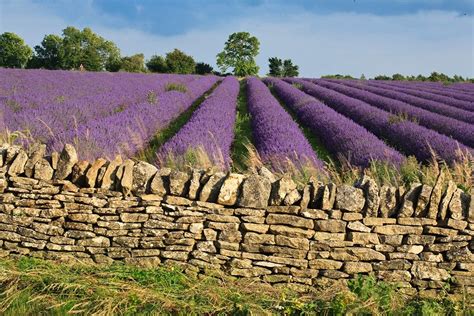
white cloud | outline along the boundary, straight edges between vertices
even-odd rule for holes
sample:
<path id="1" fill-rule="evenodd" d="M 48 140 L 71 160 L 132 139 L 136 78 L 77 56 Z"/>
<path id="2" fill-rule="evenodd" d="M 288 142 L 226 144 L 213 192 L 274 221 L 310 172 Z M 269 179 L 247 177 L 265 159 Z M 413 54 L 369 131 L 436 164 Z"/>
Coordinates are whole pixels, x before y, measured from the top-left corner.
<path id="1" fill-rule="evenodd" d="M 95 14 L 86 26 L 82 22 L 66 21 L 47 10 L 26 0 L 3 4 L 0 31 L 12 31 L 18 33 L 31 45 L 39 43 L 45 33 L 58 33 L 66 26 L 72 24 L 78 27 L 89 26 L 103 36 L 116 42 L 124 55 L 142 52 L 148 57 L 155 53 L 162 54 L 174 48 L 179 48 L 192 55 L 198 60 L 214 63 L 216 54 L 221 50 L 228 35 L 233 32 L 243 30 L 248 31 L 257 36 L 261 43 L 261 53 L 258 58 L 262 74 L 267 73 L 267 57 L 276 56 L 293 59 L 300 67 L 302 76 L 317 76 L 332 73 L 373 76 L 377 74 L 391 74 L 397 72 L 404 74 L 426 74 L 435 71 L 474 77 L 474 48 L 473 22 L 471 17 L 459 15 L 453 12 L 422 12 L 408 15 L 390 16 L 378 16 L 367 14 L 340 13 L 327 15 L 304 13 L 293 14 L 284 18 L 263 14 L 230 20 L 225 25 L 217 25 L 211 29 L 195 29 L 184 34 L 169 36 L 156 35 L 133 28 L 112 28 L 100 23 L 100 15 Z"/>

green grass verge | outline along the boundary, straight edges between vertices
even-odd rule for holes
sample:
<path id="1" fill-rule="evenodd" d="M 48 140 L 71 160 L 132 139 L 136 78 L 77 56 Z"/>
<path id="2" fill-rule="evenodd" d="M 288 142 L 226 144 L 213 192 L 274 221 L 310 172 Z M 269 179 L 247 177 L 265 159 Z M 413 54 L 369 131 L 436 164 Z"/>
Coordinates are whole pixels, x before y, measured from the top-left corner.
<path id="1" fill-rule="evenodd" d="M 348 282 L 348 290 L 338 292 L 333 288 L 321 292 L 299 294 L 287 288 L 276 289 L 264 284 L 221 277 L 201 277 L 189 276 L 176 268 L 164 267 L 146 269 L 116 263 L 110 266 L 94 266 L 77 263 L 73 264 L 62 264 L 24 257 L 16 260 L 0 258 L 0 314 L 5 315 L 64 315 L 68 314 L 93 315 L 471 315 L 472 307 L 466 296 L 450 297 L 443 293 L 436 298 L 417 298 L 401 294 L 393 285 L 376 281 L 374 277 L 358 277 Z"/>
<path id="2" fill-rule="evenodd" d="M 240 90 L 238 98 L 236 121 L 234 131 L 235 138 L 232 145 L 231 156 L 233 163 L 232 167 L 234 171 L 243 171 L 247 169 L 247 162 L 250 154 L 249 149 L 252 143 L 252 135 L 251 118 L 248 112 L 246 86 L 246 80 L 242 79 L 240 82 Z"/>
<path id="3" fill-rule="evenodd" d="M 156 159 L 156 153 L 160 146 L 161 146 L 179 131 L 189 120 L 194 112 L 214 90 L 220 83 L 220 81 L 215 84 L 192 104 L 187 110 L 180 115 L 174 120 L 165 128 L 157 133 L 150 142 L 148 147 L 137 155 L 137 159 L 144 160 L 150 163 L 154 163 Z"/>

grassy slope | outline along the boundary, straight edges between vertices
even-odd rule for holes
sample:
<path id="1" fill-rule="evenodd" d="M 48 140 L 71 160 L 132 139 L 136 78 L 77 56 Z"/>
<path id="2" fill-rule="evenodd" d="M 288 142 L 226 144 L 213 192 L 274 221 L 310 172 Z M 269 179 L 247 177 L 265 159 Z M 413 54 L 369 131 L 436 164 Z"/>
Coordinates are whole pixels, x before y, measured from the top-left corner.
<path id="1" fill-rule="evenodd" d="M 93 266 L 76 263 L 67 265 L 30 258 L 14 259 L 0 259 L 0 314 L 5 315 L 64 315 L 68 313 L 83 315 L 269 315 L 345 315 L 378 315 L 382 314 L 403 315 L 439 315 L 468 313 L 469 309 L 466 298 L 450 298 L 444 294 L 435 299 L 419 299 L 401 294 L 391 286 L 382 282 L 376 282 L 373 277 L 359 278 L 349 281 L 349 291 L 337 292 L 335 288 L 317 293 L 298 294 L 287 288 L 276 289 L 264 284 L 259 284 L 248 281 L 211 277 L 198 278 L 184 274 L 176 268 L 164 267 L 149 269 L 140 268 L 119 264 L 108 266 Z"/>

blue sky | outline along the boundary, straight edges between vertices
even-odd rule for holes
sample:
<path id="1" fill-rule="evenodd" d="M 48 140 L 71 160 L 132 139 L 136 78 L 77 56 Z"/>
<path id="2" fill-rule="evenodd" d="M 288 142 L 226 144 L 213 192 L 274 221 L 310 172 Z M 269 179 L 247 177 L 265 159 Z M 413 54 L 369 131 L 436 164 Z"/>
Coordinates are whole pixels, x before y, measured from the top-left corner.
<path id="1" fill-rule="evenodd" d="M 247 31 L 257 36 L 261 43 L 261 53 L 257 60 L 264 75 L 267 71 L 267 59 L 272 56 L 290 58 L 301 67 L 301 75 L 316 77 L 329 73 L 339 73 L 372 76 L 383 73 L 426 74 L 434 70 L 452 74 L 474 77 L 474 34 L 473 0 L 310 0 L 294 1 L 272 0 L 174 0 L 127 0 L 76 0 L 0 0 L 0 32 L 11 31 L 20 35 L 32 46 L 40 42 L 45 33 L 58 33 L 69 24 L 80 28 L 88 26 L 101 35 L 116 42 L 124 54 L 143 52 L 148 57 L 155 53 L 162 54 L 176 47 L 194 56 L 199 60 L 215 65 L 215 55 L 221 50 L 228 35 L 236 31 Z"/>

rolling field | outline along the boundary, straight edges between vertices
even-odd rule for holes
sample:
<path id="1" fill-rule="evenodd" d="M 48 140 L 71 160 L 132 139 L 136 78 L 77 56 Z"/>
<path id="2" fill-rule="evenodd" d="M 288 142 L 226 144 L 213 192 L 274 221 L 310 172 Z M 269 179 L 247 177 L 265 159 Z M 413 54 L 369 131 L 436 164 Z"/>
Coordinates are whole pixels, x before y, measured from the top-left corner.
<path id="1" fill-rule="evenodd" d="M 91 160 L 101 157 L 112 159 L 119 154 L 126 158 L 144 158 L 160 166 L 188 164 L 198 168 L 212 166 L 225 170 L 240 168 L 250 160 L 258 160 L 276 171 L 307 167 L 322 170 L 328 165 L 348 164 L 357 167 L 368 167 L 371 163 L 378 162 L 398 167 L 411 155 L 421 162 L 428 162 L 435 157 L 452 165 L 461 157 L 472 154 L 474 146 L 474 84 L 453 84 L 448 86 L 431 82 L 410 82 L 359 80 L 245 78 L 187 75 L 76 72 L 60 71 L 0 69 L 0 134 L 6 140 L 27 144 L 38 142 L 46 143 L 49 151 L 60 151 L 66 142 L 77 146 L 80 158 Z"/>

